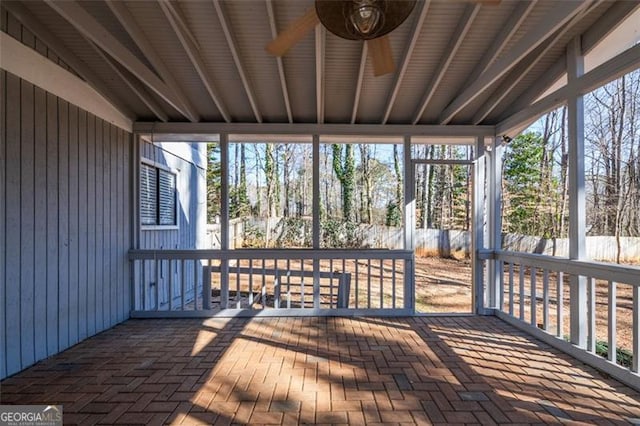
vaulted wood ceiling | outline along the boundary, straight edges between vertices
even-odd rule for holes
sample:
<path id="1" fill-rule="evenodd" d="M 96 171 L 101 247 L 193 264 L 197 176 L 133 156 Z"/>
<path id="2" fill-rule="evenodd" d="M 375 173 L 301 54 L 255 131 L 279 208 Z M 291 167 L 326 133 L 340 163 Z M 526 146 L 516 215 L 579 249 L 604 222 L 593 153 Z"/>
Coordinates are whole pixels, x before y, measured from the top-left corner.
<path id="1" fill-rule="evenodd" d="M 265 45 L 279 32 L 314 5 L 312 0 L 174 1 L 4 1 L 1 6 L 53 49 L 71 69 L 119 105 L 124 105 L 134 121 L 240 122 L 248 123 L 494 124 L 531 103 L 566 70 L 564 56 L 567 42 L 582 34 L 582 50 L 588 52 L 615 26 L 640 6 L 638 1 L 599 1 L 543 0 L 489 2 L 457 0 L 419 1 L 409 18 L 389 36 L 396 66 L 395 72 L 375 78 L 364 43 L 340 39 L 319 26 L 280 59 L 265 52 Z"/>

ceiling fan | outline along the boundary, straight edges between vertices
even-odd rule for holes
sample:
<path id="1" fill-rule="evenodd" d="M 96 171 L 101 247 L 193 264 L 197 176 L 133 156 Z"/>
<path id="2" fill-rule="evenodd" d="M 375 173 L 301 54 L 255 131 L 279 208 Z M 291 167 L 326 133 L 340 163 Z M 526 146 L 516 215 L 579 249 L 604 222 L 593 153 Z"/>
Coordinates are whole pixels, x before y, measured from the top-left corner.
<path id="1" fill-rule="evenodd" d="M 276 56 L 282 56 L 320 22 L 327 30 L 342 38 L 350 40 L 363 40 L 368 43 L 368 50 L 372 63 L 375 77 L 393 72 L 395 67 L 387 34 L 404 22 L 411 13 L 417 0 L 315 0 L 315 6 L 291 24 L 266 46 L 267 51 Z"/>

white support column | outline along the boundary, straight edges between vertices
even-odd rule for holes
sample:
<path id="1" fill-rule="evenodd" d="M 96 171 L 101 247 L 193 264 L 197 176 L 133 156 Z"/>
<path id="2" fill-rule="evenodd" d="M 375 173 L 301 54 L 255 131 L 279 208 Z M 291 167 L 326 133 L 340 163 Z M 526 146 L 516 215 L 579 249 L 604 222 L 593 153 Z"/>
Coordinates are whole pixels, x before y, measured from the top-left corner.
<path id="1" fill-rule="evenodd" d="M 220 151 L 221 173 L 221 189 L 220 224 L 221 233 L 220 237 L 221 245 L 221 250 L 229 250 L 229 178 L 228 174 L 229 166 L 228 134 L 220 134 Z M 226 309 L 229 295 L 229 284 L 228 261 L 225 257 L 221 261 L 221 271 L 220 294 L 221 292 L 220 305 L 220 309 Z"/>
<path id="2" fill-rule="evenodd" d="M 479 250 L 483 249 L 484 245 L 485 187 L 485 169 L 486 159 L 484 149 L 484 137 L 477 137 L 476 142 L 476 155 L 473 168 L 473 186 L 472 209 L 473 220 L 472 239 L 472 295 L 473 311 L 477 314 L 484 314 L 484 278 L 483 261 L 479 259 Z"/>
<path id="3" fill-rule="evenodd" d="M 502 229 L 501 214 L 502 192 L 502 158 L 504 150 L 501 138 L 494 138 L 491 150 L 485 153 L 488 160 L 488 165 L 487 206 L 488 248 L 494 251 L 501 249 L 502 238 L 501 227 Z M 495 260 L 490 260 L 488 264 L 488 307 L 502 309 L 502 287 L 503 275 L 502 262 Z"/>
<path id="4" fill-rule="evenodd" d="M 404 274 L 404 308 L 415 312 L 415 272 L 414 268 L 415 246 L 414 238 L 415 220 L 415 202 L 414 181 L 413 177 L 414 171 L 414 165 L 412 161 L 411 148 L 411 136 L 405 136 L 403 145 L 404 187 L 404 249 L 413 251 L 412 259 L 409 261 L 405 261 Z"/>
<path id="5" fill-rule="evenodd" d="M 313 135 L 312 150 L 312 245 L 314 250 L 318 250 L 320 246 L 320 168 L 319 164 L 320 160 L 320 146 L 319 135 Z M 320 263 L 319 259 L 313 259 L 313 279 L 314 309 L 320 309 Z"/>
<path id="6" fill-rule="evenodd" d="M 568 44 L 567 51 L 568 98 L 567 96 L 569 159 L 569 171 L 569 258 L 574 259 L 584 259 L 586 255 L 585 229 L 586 217 L 584 161 L 585 156 L 584 147 L 584 112 L 583 97 L 577 86 L 577 79 L 584 73 L 584 58 L 582 54 L 580 37 L 576 37 Z M 573 344 L 586 349 L 587 337 L 587 286 L 586 277 L 571 275 L 570 280 L 570 337 Z"/>

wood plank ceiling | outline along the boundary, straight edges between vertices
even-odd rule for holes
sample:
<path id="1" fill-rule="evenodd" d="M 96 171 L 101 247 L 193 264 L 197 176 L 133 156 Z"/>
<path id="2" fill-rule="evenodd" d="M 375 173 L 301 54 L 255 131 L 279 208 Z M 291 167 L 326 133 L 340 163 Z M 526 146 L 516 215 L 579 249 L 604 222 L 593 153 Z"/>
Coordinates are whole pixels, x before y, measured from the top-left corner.
<path id="1" fill-rule="evenodd" d="M 591 43 L 582 47 L 586 51 L 640 5 L 637 1 L 599 1 L 543 0 L 511 1 L 443 0 L 419 1 L 409 18 L 389 36 L 396 66 L 395 72 L 375 78 L 364 43 L 341 39 L 319 26 L 294 46 L 281 60 L 265 52 L 265 45 L 279 32 L 314 5 L 312 0 L 175 1 L 4 1 L 1 6 L 52 47 L 63 46 L 57 54 L 69 64 L 79 61 L 91 71 L 73 70 L 99 90 L 109 90 L 108 97 L 126 105 L 133 120 L 254 123 L 495 124 L 534 99 L 564 72 L 564 54 L 567 43 L 580 34 Z"/>

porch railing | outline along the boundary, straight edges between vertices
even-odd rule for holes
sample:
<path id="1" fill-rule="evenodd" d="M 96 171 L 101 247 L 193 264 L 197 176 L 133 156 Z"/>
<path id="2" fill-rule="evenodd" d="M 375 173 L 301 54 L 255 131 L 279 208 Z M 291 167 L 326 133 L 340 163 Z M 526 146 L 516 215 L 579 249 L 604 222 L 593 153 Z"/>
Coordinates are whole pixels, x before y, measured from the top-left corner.
<path id="1" fill-rule="evenodd" d="M 640 336 L 640 268 L 524 253 L 499 251 L 492 256 L 497 263 L 497 271 L 501 271 L 497 315 L 506 320 L 525 329 L 544 340 L 568 352 L 575 357 L 600 368 L 615 377 L 639 386 Z"/>
<path id="2" fill-rule="evenodd" d="M 412 251 L 398 250 L 371 250 L 253 249 L 237 250 L 132 250 L 129 254 L 133 269 L 132 292 L 132 317 L 147 317 L 206 316 L 216 314 L 241 315 L 281 315 L 289 313 L 299 315 L 318 315 L 371 313 L 396 315 L 413 313 L 412 296 L 413 256 Z"/>

